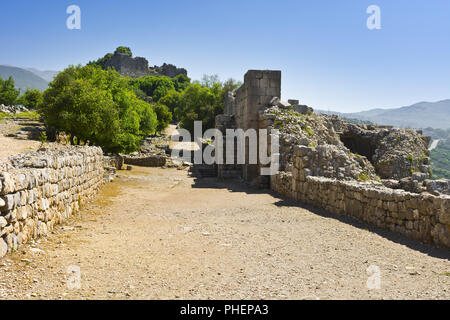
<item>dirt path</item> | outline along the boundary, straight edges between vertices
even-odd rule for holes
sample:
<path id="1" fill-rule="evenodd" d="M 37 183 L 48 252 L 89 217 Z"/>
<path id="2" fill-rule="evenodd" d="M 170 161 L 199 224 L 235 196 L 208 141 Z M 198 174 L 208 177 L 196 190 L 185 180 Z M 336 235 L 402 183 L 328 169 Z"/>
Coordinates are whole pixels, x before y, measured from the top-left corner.
<path id="1" fill-rule="evenodd" d="M 32 298 L 65 299 L 249 299 L 318 299 L 405 298 L 450 299 L 450 251 L 433 249 L 375 229 L 370 231 L 362 225 L 330 217 L 319 212 L 314 213 L 273 195 L 244 188 L 238 183 L 224 184 L 214 179 L 194 180 L 184 170 L 135 168 L 130 172 L 122 172 L 116 181 L 104 187 L 98 199 L 69 221 L 65 227 L 58 227 L 52 235 L 20 250 L 0 261 L 0 299 Z M 380 271 L 380 290 L 369 290 L 366 286 L 368 270 Z M 77 289 L 76 274 L 68 273 L 68 267 L 81 271 L 81 287 Z"/>

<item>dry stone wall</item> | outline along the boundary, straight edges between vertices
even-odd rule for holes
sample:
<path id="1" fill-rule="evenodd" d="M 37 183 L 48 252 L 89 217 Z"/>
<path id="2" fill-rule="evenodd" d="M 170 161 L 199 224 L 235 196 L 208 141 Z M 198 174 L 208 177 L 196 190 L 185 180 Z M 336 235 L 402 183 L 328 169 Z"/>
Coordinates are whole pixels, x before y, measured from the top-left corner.
<path id="1" fill-rule="evenodd" d="M 58 224 L 64 221 L 95 195 L 103 182 L 104 174 L 102 149 L 98 147 L 80 147 L 69 146 L 61 148 L 29 153 L 10 157 L 8 161 L 0 163 L 0 259 L 8 252 L 16 250 L 31 239 L 46 235 Z"/>

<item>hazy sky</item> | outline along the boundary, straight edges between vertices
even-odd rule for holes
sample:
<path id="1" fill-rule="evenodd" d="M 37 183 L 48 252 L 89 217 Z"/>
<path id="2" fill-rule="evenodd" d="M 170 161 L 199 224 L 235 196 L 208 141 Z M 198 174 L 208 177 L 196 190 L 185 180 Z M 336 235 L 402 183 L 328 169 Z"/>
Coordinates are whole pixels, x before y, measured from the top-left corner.
<path id="1" fill-rule="evenodd" d="M 114 50 L 119 45 L 129 46 L 135 55 L 146 57 L 152 66 L 168 62 L 187 69 L 191 78 L 198 79 L 204 74 L 217 74 L 223 79 L 231 77 L 241 80 L 248 69 L 276 69 L 282 71 L 282 99 L 295 98 L 312 107 L 347 112 L 378 107 L 398 107 L 421 101 L 435 101 L 450 98 L 450 0 L 421 1 L 413 0 L 294 0 L 290 1 L 238 0 L 120 0 L 15 0 L 0 2 L 0 64 L 56 70 L 61 70 L 70 64 L 86 63 Z M 68 30 L 66 8 L 73 3 L 81 8 L 81 30 Z M 381 30 L 369 30 L 366 25 L 368 6 L 373 4 L 381 7 Z"/>

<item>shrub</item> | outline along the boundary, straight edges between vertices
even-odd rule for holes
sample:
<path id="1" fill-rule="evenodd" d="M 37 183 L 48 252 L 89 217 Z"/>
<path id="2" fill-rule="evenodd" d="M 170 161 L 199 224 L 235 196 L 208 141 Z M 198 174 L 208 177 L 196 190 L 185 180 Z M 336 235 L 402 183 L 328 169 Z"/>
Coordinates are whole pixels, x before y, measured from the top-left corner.
<path id="1" fill-rule="evenodd" d="M 180 92 L 184 90 L 189 86 L 191 79 L 185 75 L 184 74 L 180 74 L 176 76 L 172 79 L 176 91 Z"/>

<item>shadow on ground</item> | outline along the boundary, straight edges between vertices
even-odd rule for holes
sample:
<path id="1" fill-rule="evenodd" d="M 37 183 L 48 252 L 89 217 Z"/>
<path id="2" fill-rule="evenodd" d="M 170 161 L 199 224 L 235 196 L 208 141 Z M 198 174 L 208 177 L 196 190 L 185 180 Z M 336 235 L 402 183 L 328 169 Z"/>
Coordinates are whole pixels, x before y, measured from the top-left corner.
<path id="1" fill-rule="evenodd" d="M 302 204 L 295 200 L 284 197 L 274 191 L 267 189 L 261 189 L 253 188 L 247 183 L 241 179 L 232 179 L 226 180 L 210 177 L 203 177 L 197 173 L 189 172 L 194 179 L 193 188 L 213 188 L 226 189 L 232 192 L 243 192 L 249 194 L 269 194 L 279 200 L 273 204 L 279 207 L 295 207 L 301 209 L 307 210 L 322 217 L 333 219 L 376 234 L 398 244 L 403 245 L 409 248 L 437 258 L 450 260 L 450 250 L 443 248 L 439 248 L 430 244 L 425 244 L 389 230 L 373 226 L 351 217 L 342 216 L 337 214 L 332 214 L 321 209 L 316 208 L 309 205 Z"/>

